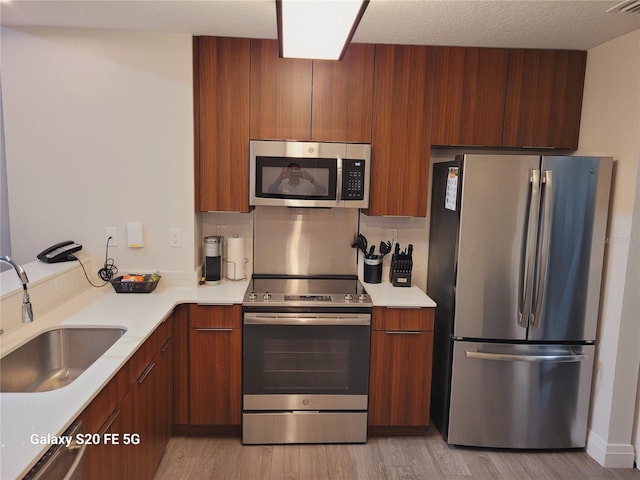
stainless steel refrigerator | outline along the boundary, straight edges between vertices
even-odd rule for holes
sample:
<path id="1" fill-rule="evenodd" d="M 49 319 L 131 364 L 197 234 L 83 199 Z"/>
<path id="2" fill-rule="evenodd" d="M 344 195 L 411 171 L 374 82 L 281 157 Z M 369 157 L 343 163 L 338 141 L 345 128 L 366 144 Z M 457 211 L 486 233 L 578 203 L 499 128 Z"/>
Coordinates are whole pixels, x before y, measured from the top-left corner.
<path id="1" fill-rule="evenodd" d="M 591 387 L 612 166 L 612 158 L 522 155 L 462 155 L 449 162 L 433 164 L 433 176 L 427 292 L 436 302 L 431 418 L 448 443 L 483 447 L 544 449 L 584 447 Z"/>

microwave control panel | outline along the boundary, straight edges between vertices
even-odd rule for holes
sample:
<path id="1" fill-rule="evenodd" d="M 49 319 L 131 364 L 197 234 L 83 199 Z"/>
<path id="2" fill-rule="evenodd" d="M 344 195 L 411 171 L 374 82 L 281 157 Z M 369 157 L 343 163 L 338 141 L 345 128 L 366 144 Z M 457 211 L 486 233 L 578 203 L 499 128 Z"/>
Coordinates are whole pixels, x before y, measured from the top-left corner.
<path id="1" fill-rule="evenodd" d="M 365 184 L 365 160 L 343 159 L 342 162 L 342 200 L 364 200 Z"/>

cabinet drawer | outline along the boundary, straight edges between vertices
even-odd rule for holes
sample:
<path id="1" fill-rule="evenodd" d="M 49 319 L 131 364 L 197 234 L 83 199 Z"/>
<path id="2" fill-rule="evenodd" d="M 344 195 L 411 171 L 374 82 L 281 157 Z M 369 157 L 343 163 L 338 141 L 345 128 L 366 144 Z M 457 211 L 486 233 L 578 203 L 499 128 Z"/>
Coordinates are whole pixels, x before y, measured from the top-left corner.
<path id="1" fill-rule="evenodd" d="M 172 334 L 172 320 L 169 316 L 164 322 L 160 324 L 147 340 L 140 347 L 134 354 L 126 365 L 128 372 L 128 379 L 129 385 L 133 385 L 138 379 L 158 352 L 165 346 L 169 338 Z"/>
<path id="2" fill-rule="evenodd" d="M 432 331 L 434 323 L 434 308 L 402 308 L 374 307 L 372 318 L 372 330 L 386 330 L 409 331 Z"/>
<path id="3" fill-rule="evenodd" d="M 216 306 L 205 306 L 193 304 L 190 307 L 190 328 L 241 328 L 241 305 Z"/>

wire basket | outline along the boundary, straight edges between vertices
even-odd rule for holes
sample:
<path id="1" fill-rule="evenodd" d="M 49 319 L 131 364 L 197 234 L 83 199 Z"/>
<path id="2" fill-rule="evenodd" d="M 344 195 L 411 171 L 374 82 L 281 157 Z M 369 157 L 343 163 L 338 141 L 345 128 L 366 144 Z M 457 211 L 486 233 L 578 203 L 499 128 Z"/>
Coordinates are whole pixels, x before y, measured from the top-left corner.
<path id="1" fill-rule="evenodd" d="M 110 282 L 117 293 L 151 293 L 156 287 L 161 277 L 161 276 L 155 273 L 153 274 L 131 274 L 117 277 Z"/>

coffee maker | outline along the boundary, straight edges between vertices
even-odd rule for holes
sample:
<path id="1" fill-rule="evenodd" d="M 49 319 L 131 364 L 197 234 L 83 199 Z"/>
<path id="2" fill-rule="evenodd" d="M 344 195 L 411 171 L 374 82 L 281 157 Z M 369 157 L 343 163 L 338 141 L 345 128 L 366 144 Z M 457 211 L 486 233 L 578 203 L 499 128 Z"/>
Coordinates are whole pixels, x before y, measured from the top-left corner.
<path id="1" fill-rule="evenodd" d="M 203 274 L 205 281 L 205 285 L 217 285 L 221 283 L 223 275 L 223 262 L 222 258 L 223 242 L 224 237 L 220 236 L 209 236 L 204 238 L 204 255 L 205 253 L 204 270 Z"/>

